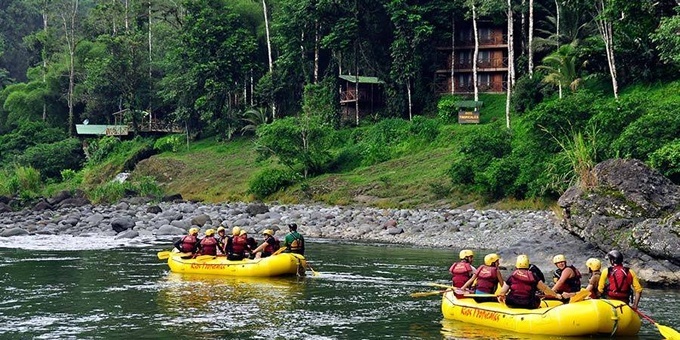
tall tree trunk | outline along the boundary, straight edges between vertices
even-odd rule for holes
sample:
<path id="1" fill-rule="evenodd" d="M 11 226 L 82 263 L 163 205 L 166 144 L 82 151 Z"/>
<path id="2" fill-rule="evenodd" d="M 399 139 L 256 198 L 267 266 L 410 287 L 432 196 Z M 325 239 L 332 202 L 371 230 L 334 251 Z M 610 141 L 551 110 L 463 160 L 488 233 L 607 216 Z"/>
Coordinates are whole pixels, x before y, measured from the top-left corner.
<path id="1" fill-rule="evenodd" d="M 476 6 L 474 2 L 473 1 L 472 5 L 473 29 L 475 44 L 473 56 L 473 76 L 474 98 L 477 102 L 479 98 L 478 93 L 477 66 L 477 61 L 479 50 L 479 38 L 477 26 L 477 21 Z"/>
<path id="2" fill-rule="evenodd" d="M 533 13 L 534 8 L 533 4 L 534 0 L 529 0 L 529 16 L 528 49 L 528 70 L 530 78 L 533 78 L 533 70 L 534 66 L 533 61 L 533 34 L 534 18 Z"/>
<path id="3" fill-rule="evenodd" d="M 409 121 L 412 121 L 412 106 L 413 108 L 412 101 L 411 86 L 410 82 L 410 78 L 411 77 L 407 78 L 407 89 L 408 105 L 409 117 Z"/>
<path id="4" fill-rule="evenodd" d="M 359 119 L 360 115 L 359 110 L 359 80 L 358 57 L 358 51 L 357 42 L 355 41 L 354 65 L 355 69 L 355 117 L 357 127 L 359 124 Z"/>
<path id="5" fill-rule="evenodd" d="M 69 114 L 68 121 L 68 130 L 70 136 L 74 136 L 74 124 L 75 120 L 74 113 L 75 62 L 74 60 L 75 56 L 76 40 L 76 16 L 77 18 L 79 0 L 73 0 L 69 8 L 61 13 L 65 36 L 67 44 L 69 60 L 69 81 L 67 93 L 67 102 Z"/>
<path id="6" fill-rule="evenodd" d="M 513 41 L 514 37 L 513 20 L 513 14 L 511 0 L 507 0 L 507 29 L 508 59 L 507 63 L 508 69 L 508 75 L 506 83 L 506 128 L 510 129 L 510 110 L 511 94 L 512 88 L 514 84 L 514 50 Z"/>
<path id="7" fill-rule="evenodd" d="M 598 0 L 596 3 L 596 12 L 597 16 L 596 20 L 599 32 L 603 40 L 611 78 L 614 97 L 618 100 L 618 87 L 613 40 L 613 31 L 612 22 L 606 16 L 606 7 L 605 0 Z"/>
<path id="8" fill-rule="evenodd" d="M 266 38 L 267 42 L 268 55 L 269 71 L 271 76 L 273 77 L 273 62 L 272 51 L 269 26 L 267 8 L 265 0 L 262 0 L 265 25 Z M 272 92 L 271 96 L 272 104 L 271 102 L 272 116 L 272 121 L 276 119 L 276 105 L 274 95 Z"/>
<path id="9" fill-rule="evenodd" d="M 316 84 L 318 83 L 319 75 L 319 55 L 320 53 L 319 48 L 320 50 L 319 43 L 320 41 L 319 24 L 317 19 L 315 22 L 315 29 L 314 52 L 314 62 L 313 79 L 313 83 Z"/>
<path id="10" fill-rule="evenodd" d="M 557 50 L 559 50 L 560 46 L 560 10 L 559 1 L 555 0 L 556 10 L 556 40 Z M 560 81 L 558 85 L 558 92 L 560 100 L 563 96 L 562 87 L 562 82 Z"/>
<path id="11" fill-rule="evenodd" d="M 149 94 L 151 95 L 153 92 L 152 67 L 152 59 L 153 61 L 152 54 L 152 5 L 151 0 L 148 0 L 148 52 L 149 56 L 148 57 L 149 65 L 148 69 L 149 87 Z M 150 98 L 148 107 L 149 119 L 149 127 L 151 130 L 151 125 L 153 120 L 152 101 Z"/>
<path id="12" fill-rule="evenodd" d="M 452 29 L 451 52 L 451 64 L 450 68 L 451 84 L 451 94 L 452 96 L 455 92 L 455 66 L 456 62 L 455 55 L 455 36 L 456 32 L 455 27 L 455 14 L 453 14 L 452 17 Z"/>
<path id="13" fill-rule="evenodd" d="M 46 84 L 47 62 L 47 55 L 46 41 L 44 41 L 42 48 L 42 81 L 44 86 Z M 48 24 L 47 7 L 48 3 L 46 0 L 43 5 L 42 11 L 43 27 L 43 32 L 45 36 L 45 39 L 47 39 L 48 29 Z M 42 116 L 42 120 L 46 122 L 46 115 L 47 117 L 46 108 L 46 104 L 43 99 Z"/>
<path id="14" fill-rule="evenodd" d="M 520 30 L 521 38 L 521 55 L 525 55 L 524 54 L 526 50 L 526 41 L 527 37 L 526 30 L 526 16 L 525 12 L 526 0 L 522 0 L 521 3 L 521 32 Z"/>
<path id="15" fill-rule="evenodd" d="M 129 31 L 129 2 L 130 1 L 126 0 L 124 2 L 124 17 L 125 23 L 124 21 L 125 27 L 125 32 L 128 33 Z"/>

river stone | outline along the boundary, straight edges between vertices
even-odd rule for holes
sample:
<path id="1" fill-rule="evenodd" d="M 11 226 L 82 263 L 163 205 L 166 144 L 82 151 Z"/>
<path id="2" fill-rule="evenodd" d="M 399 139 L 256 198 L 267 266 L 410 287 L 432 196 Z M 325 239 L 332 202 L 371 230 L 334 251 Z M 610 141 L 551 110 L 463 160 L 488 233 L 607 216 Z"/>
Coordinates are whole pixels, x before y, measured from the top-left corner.
<path id="1" fill-rule="evenodd" d="M 171 225 L 175 227 L 183 229 L 185 231 L 186 231 L 191 227 L 191 223 L 187 221 L 183 220 L 178 220 L 174 221 L 171 221 L 170 224 Z"/>
<path id="2" fill-rule="evenodd" d="M 91 225 L 98 225 L 104 220 L 104 216 L 101 214 L 96 213 L 85 218 L 85 222 L 86 222 Z"/>
<path id="3" fill-rule="evenodd" d="M 254 216 L 268 212 L 269 212 L 269 209 L 265 204 L 261 203 L 252 203 L 247 206 L 245 210 L 250 216 Z"/>
<path id="4" fill-rule="evenodd" d="M 161 213 L 163 210 L 157 205 L 151 205 L 153 206 L 149 206 L 146 211 L 147 213 L 156 214 Z"/>
<path id="5" fill-rule="evenodd" d="M 397 235 L 402 233 L 405 231 L 401 228 L 397 227 L 392 227 L 394 228 L 389 228 L 387 229 L 387 233 L 391 235 Z"/>
<path id="6" fill-rule="evenodd" d="M 163 225 L 156 231 L 156 235 L 181 235 L 187 232 L 185 229 L 176 227 L 171 225 Z"/>
<path id="7" fill-rule="evenodd" d="M 70 191 L 66 190 L 62 190 L 52 197 L 47 199 L 47 202 L 51 205 L 55 205 L 65 200 L 72 197 Z"/>
<path id="8" fill-rule="evenodd" d="M 12 210 L 10 206 L 3 202 L 0 202 L 0 213 L 7 213 L 12 212 Z"/>
<path id="9" fill-rule="evenodd" d="M 138 232 L 134 230 L 128 230 L 120 233 L 114 238 L 117 239 L 130 239 L 139 236 L 139 232 Z"/>
<path id="10" fill-rule="evenodd" d="M 119 218 L 113 219 L 111 222 L 111 226 L 113 230 L 117 233 L 119 233 L 128 229 L 130 229 L 134 227 L 135 223 L 131 218 L 127 217 L 121 217 Z"/>
<path id="11" fill-rule="evenodd" d="M 125 202 L 119 202 L 115 207 L 116 210 L 122 210 L 120 211 L 128 210 L 129 208 L 129 204 Z"/>
<path id="12" fill-rule="evenodd" d="M 27 235 L 30 233 L 29 232 L 23 229 L 19 228 L 10 228 L 12 229 L 7 229 L 5 230 L 1 233 L 0 234 L 1 237 L 18 236 L 23 235 Z"/>
<path id="13" fill-rule="evenodd" d="M 211 217 L 206 214 L 202 214 L 192 218 L 190 223 L 193 225 L 197 225 L 201 227 L 205 226 L 208 221 L 211 221 Z"/>

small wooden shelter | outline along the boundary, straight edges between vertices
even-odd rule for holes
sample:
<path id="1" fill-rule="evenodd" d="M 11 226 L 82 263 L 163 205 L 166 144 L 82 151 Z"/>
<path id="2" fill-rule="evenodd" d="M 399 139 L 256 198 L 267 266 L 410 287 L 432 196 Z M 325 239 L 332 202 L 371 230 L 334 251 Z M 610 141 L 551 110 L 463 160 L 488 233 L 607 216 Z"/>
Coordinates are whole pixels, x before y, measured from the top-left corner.
<path id="1" fill-rule="evenodd" d="M 376 77 L 345 75 L 340 75 L 340 96 L 341 114 L 343 120 L 356 120 L 357 125 L 360 117 L 370 115 L 385 107 L 384 82 Z"/>

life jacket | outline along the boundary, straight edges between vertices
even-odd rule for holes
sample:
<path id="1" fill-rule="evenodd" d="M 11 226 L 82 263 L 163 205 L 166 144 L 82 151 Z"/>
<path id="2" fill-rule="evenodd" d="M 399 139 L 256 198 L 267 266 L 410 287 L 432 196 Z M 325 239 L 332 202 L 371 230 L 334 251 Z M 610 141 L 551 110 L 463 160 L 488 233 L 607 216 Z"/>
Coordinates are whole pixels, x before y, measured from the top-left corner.
<path id="1" fill-rule="evenodd" d="M 181 245 L 180 247 L 182 252 L 193 252 L 195 248 L 198 241 L 197 237 L 194 235 L 187 235 L 182 238 Z"/>
<path id="2" fill-rule="evenodd" d="M 498 283 L 498 268 L 494 266 L 490 266 L 482 265 L 477 271 L 477 285 L 476 290 L 478 290 L 487 293 L 494 293 L 496 286 Z"/>
<path id="3" fill-rule="evenodd" d="M 619 265 L 615 265 L 608 268 L 607 284 L 605 288 L 604 292 L 608 298 L 628 302 L 630 301 L 631 292 L 631 287 L 633 279 L 629 272 L 629 268 Z"/>
<path id="4" fill-rule="evenodd" d="M 466 282 L 472 277 L 473 273 L 472 266 L 466 261 L 462 260 L 453 264 L 450 268 L 450 273 L 452 274 L 452 278 L 453 286 L 459 288 L 465 285 Z"/>
<path id="5" fill-rule="evenodd" d="M 213 255 L 213 256 L 217 255 L 217 240 L 213 237 L 208 236 L 201 240 L 200 244 L 201 248 L 201 254 L 204 255 Z"/>
<path id="6" fill-rule="evenodd" d="M 511 275 L 509 279 L 510 293 L 515 301 L 520 301 L 523 303 L 530 304 L 534 300 L 537 287 L 538 281 L 530 270 L 516 269 Z"/>
<path id="7" fill-rule="evenodd" d="M 243 254 L 245 251 L 247 244 L 247 236 L 245 235 L 237 235 L 239 236 L 234 236 L 232 237 L 231 248 L 231 252 L 234 254 Z"/>
<path id="8" fill-rule="evenodd" d="M 270 237 L 273 239 L 273 242 L 267 242 L 267 246 L 264 248 L 263 252 L 265 252 L 271 254 L 272 254 L 277 251 L 280 247 L 280 241 L 276 238 L 273 236 Z"/>
<path id="9" fill-rule="evenodd" d="M 581 288 L 581 278 L 582 276 L 578 269 L 572 265 L 569 265 L 564 268 L 571 268 L 575 275 L 565 281 L 566 287 L 562 288 L 558 293 L 567 292 L 578 292 Z M 563 270 L 561 269 L 556 269 L 554 272 L 554 278 L 556 283 L 559 280 L 562 274 Z"/>
<path id="10" fill-rule="evenodd" d="M 304 241 L 302 237 L 299 233 L 295 232 L 291 232 L 291 236 L 293 237 L 293 241 L 290 243 L 289 248 L 290 252 L 304 255 Z"/>

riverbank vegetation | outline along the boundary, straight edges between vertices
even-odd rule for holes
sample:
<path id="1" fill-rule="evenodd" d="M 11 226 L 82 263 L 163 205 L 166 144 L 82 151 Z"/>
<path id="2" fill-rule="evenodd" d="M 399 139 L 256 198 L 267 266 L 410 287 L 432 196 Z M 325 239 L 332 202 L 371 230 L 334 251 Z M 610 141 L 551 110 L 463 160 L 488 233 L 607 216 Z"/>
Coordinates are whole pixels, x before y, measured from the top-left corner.
<path id="1" fill-rule="evenodd" d="M 184 198 L 215 202 L 229 200 L 321 201 L 332 204 L 359 203 L 382 207 L 430 207 L 501 202 L 515 206 L 538 207 L 557 198 L 569 185 L 593 186 L 589 170 L 601 160 L 616 157 L 640 158 L 676 182 L 680 181 L 678 89 L 677 18 L 673 2 L 576 1 L 565 4 L 537 0 L 533 10 L 523 1 L 430 1 L 425 5 L 391 1 L 357 1 L 352 5 L 285 0 L 263 1 L 188 0 L 180 3 L 117 2 L 112 6 L 86 1 L 61 0 L 42 5 L 10 0 L 13 17 L 0 15 L 0 165 L 0 194 L 28 203 L 61 190 L 83 190 L 93 202 L 110 202 L 131 194 L 157 197 L 180 192 Z M 506 88 L 511 95 L 479 93 L 483 86 L 474 78 L 469 93 L 452 95 L 437 92 L 436 70 L 444 63 L 436 46 L 449 47 L 454 33 L 450 23 L 469 23 L 479 17 L 498 26 L 511 16 L 516 40 L 508 41 Z M 352 116 L 338 94 L 342 74 L 374 75 L 384 92 L 384 107 Z M 74 133 L 76 123 L 116 125 L 122 117 L 136 137 L 88 137 Z M 483 101 L 480 124 L 458 125 L 457 104 L 465 100 Z M 185 133 L 154 136 L 144 129 L 160 122 Z M 113 179 L 127 171 L 131 177 Z M 535 12 L 541 19 L 525 16 Z"/>

